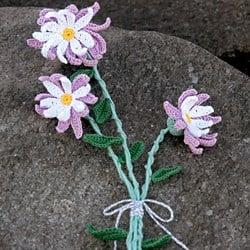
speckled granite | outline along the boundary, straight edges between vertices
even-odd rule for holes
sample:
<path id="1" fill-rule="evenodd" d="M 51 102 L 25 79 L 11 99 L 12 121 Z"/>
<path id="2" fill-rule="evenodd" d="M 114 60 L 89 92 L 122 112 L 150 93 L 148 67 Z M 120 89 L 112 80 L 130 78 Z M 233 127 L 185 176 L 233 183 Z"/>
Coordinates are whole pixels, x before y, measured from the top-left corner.
<path id="1" fill-rule="evenodd" d="M 204 50 L 184 40 L 154 32 L 141 32 L 112 29 L 104 34 L 108 42 L 108 53 L 99 66 L 108 85 L 131 142 L 140 139 L 145 141 L 148 150 L 158 132 L 166 123 L 162 102 L 167 99 L 174 103 L 182 91 L 191 86 L 211 94 L 211 100 L 218 114 L 223 115 L 223 122 L 215 128 L 220 134 L 217 146 L 205 152 L 202 156 L 193 156 L 181 140 L 167 136 L 156 162 L 155 169 L 174 163 L 183 165 L 185 169 L 184 173 L 167 183 L 153 186 L 150 193 L 150 198 L 169 203 L 175 212 L 175 220 L 168 227 L 192 249 L 218 249 L 239 250 L 247 249 L 247 227 L 249 216 L 249 187 L 248 183 L 250 158 L 249 112 L 250 84 L 249 78 Z M 66 71 L 60 64 L 43 59 L 39 52 L 27 47 L 25 41 L 36 27 L 35 21 L 38 11 L 34 8 L 1 8 L 0 13 L 1 34 L 0 39 L 0 107 L 0 249 L 111 249 L 112 245 L 93 239 L 85 230 L 85 224 L 90 222 L 99 227 L 113 225 L 115 218 L 104 218 L 101 211 L 104 207 L 120 199 L 127 198 L 127 194 L 105 152 L 93 148 L 75 139 L 71 131 L 61 136 L 55 132 L 55 121 L 43 119 L 34 112 L 34 96 L 43 89 L 37 79 L 40 75 Z M 145 224 L 145 237 L 158 235 L 162 233 L 147 217 Z M 144 173 L 143 166 L 145 159 L 145 155 L 136 166 L 136 174 L 142 181 Z M 172 243 L 168 249 L 178 249 Z"/>

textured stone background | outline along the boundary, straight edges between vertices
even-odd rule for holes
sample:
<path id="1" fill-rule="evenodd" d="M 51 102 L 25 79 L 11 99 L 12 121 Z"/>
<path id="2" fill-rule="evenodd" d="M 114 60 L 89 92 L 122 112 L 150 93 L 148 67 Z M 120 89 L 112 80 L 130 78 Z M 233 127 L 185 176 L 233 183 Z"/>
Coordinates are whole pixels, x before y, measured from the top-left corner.
<path id="1" fill-rule="evenodd" d="M 181 39 L 153 32 L 140 32 L 111 29 L 104 34 L 108 42 L 108 53 L 100 64 L 101 72 L 108 85 L 131 141 L 141 139 L 145 141 L 148 149 L 158 132 L 165 124 L 165 115 L 162 109 L 162 102 L 167 99 L 174 103 L 182 91 L 191 86 L 210 93 L 216 113 L 223 115 L 223 122 L 215 128 L 220 134 L 217 146 L 205 152 L 203 156 L 193 156 L 181 140 L 168 136 L 161 149 L 156 161 L 155 169 L 171 164 L 182 164 L 185 169 L 183 174 L 164 184 L 151 186 L 150 198 L 169 203 L 176 213 L 175 221 L 169 225 L 170 229 L 192 249 L 239 249 L 243 250 L 248 249 L 247 234 L 247 226 L 249 219 L 249 187 L 248 183 L 250 142 L 249 127 L 249 98 L 250 82 L 248 77 L 194 44 Z M 60 64 L 43 59 L 39 52 L 27 47 L 25 41 L 37 27 L 35 23 L 38 12 L 36 8 L 0 8 L 0 15 L 0 75 L 0 139 L 0 245 L 2 249 L 111 249 L 111 245 L 93 239 L 85 230 L 85 224 L 90 222 L 99 227 L 113 225 L 115 218 L 104 218 L 101 211 L 104 207 L 118 200 L 127 198 L 126 191 L 118 179 L 111 162 L 103 152 L 76 140 L 71 132 L 61 135 L 55 133 L 55 121 L 40 118 L 34 111 L 34 96 L 44 89 L 37 80 L 40 75 L 66 71 Z M 145 221 L 145 232 L 146 238 L 162 234 L 146 216 Z M 146 156 L 136 164 L 136 174 L 142 180 L 144 173 L 143 166 Z M 172 244 L 168 249 L 179 249 Z"/>
<path id="2" fill-rule="evenodd" d="M 250 24 L 250 0 L 197 0 L 193 1 L 187 0 L 99 0 L 102 9 L 98 16 L 103 19 L 107 16 L 111 17 L 113 21 L 113 26 L 134 30 L 153 30 L 183 38 L 192 42 L 206 49 L 217 56 L 221 56 L 227 53 L 233 57 L 237 52 L 245 53 L 250 52 L 250 34 L 249 30 Z M 74 0 L 70 1 L 64 0 L 1 0 L 0 6 L 41 6 L 63 8 L 70 3 L 76 3 L 79 7 L 91 5 L 96 0 Z M 240 60 L 247 60 L 245 57 Z"/>

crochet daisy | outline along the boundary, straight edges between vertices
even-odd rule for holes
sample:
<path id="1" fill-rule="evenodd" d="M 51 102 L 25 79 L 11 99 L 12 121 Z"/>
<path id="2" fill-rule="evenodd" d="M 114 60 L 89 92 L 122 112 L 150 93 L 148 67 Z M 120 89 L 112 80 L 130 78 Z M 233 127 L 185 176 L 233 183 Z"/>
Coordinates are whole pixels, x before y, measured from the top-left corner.
<path id="1" fill-rule="evenodd" d="M 48 93 L 44 93 L 38 94 L 35 98 L 35 100 L 41 102 L 35 106 L 36 112 L 46 118 L 58 118 L 58 124 L 56 129 L 59 133 L 63 133 L 65 131 L 71 126 L 77 139 L 81 138 L 83 133 L 81 118 L 86 116 L 90 113 L 87 104 L 95 104 L 99 98 L 90 93 L 91 87 L 89 83 L 90 78 L 86 75 L 81 74 L 76 77 L 72 82 L 66 77 L 60 74 L 54 74 L 50 76 L 43 76 L 38 79 L 42 82 Z"/>
<path id="2" fill-rule="evenodd" d="M 188 145 L 191 150 L 194 154 L 202 154 L 203 148 L 198 147 L 200 146 L 211 147 L 215 145 L 217 141 L 217 133 L 209 134 L 211 126 L 220 122 L 222 117 L 218 116 L 210 116 L 214 111 L 213 106 L 202 106 L 200 105 L 211 97 L 208 94 L 204 93 L 199 94 L 195 89 L 190 89 L 183 92 L 178 101 L 178 108 L 175 107 L 167 101 L 164 102 L 164 108 L 168 116 L 174 120 L 174 128 L 178 131 L 184 130 L 184 143 Z"/>
<path id="3" fill-rule="evenodd" d="M 69 63 L 75 65 L 79 65 L 83 64 L 86 66 L 92 66 L 96 65 L 106 51 L 106 42 L 97 32 L 107 29 L 110 25 L 111 21 L 109 17 L 103 25 L 97 25 L 90 22 L 100 8 L 99 4 L 97 2 L 92 6 L 79 11 L 75 5 L 71 5 L 64 9 L 57 11 L 49 9 L 45 9 L 40 12 L 40 16 L 37 22 L 41 26 L 41 30 L 32 34 L 33 38 L 27 40 L 28 46 L 41 49 L 41 54 L 46 58 L 53 60 L 57 57 L 61 62 L 65 64 Z"/>

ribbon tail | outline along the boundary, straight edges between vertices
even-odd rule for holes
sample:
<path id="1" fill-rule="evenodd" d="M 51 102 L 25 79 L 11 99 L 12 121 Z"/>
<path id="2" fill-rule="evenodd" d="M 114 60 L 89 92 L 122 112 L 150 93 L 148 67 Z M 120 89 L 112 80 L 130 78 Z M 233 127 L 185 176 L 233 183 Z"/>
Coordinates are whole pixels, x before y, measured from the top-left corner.
<path id="1" fill-rule="evenodd" d="M 114 248 L 112 249 L 117 250 L 117 241 L 114 241 Z"/>
<path id="2" fill-rule="evenodd" d="M 170 213 L 171 214 L 170 219 L 166 220 L 157 215 L 145 202 L 144 205 L 144 206 L 148 214 L 160 228 L 170 236 L 171 236 L 172 240 L 174 240 L 176 244 L 177 244 L 181 247 L 186 250 L 190 250 L 189 249 L 184 243 L 179 240 L 164 226 L 159 222 L 169 222 L 173 220 L 173 218 L 174 218 L 172 209 L 167 205 L 166 204 L 162 205 L 163 203 L 158 202 L 153 200 L 146 200 L 149 202 L 157 204 L 168 209 Z"/>
<path id="3" fill-rule="evenodd" d="M 186 250 L 190 250 L 189 249 L 184 243 L 179 240 L 165 227 L 156 219 L 153 217 L 151 217 L 159 227 L 161 227 L 163 231 L 164 231 L 169 235 L 171 236 L 172 240 L 174 240 L 176 243 L 177 244 L 181 247 Z"/>
<path id="4" fill-rule="evenodd" d="M 121 217 L 123 212 L 124 212 L 124 210 L 120 210 L 117 216 L 116 223 L 115 222 L 115 227 L 118 228 L 120 220 Z M 117 250 L 117 241 L 114 241 L 114 250 Z"/>
<path id="5" fill-rule="evenodd" d="M 124 211 L 128 210 L 126 209 L 131 209 L 131 207 L 133 203 L 131 203 L 131 199 L 125 199 L 127 200 L 122 200 L 117 202 L 113 204 L 108 207 L 107 207 L 103 210 L 103 214 L 106 216 L 110 216 L 118 213 L 116 220 L 115 227 L 118 228 L 121 217 Z M 118 241 L 114 241 L 114 248 L 112 249 L 117 250 L 118 245 L 117 242 Z M 122 205 L 122 207 L 115 208 L 119 205 L 124 204 L 125 202 L 125 205 Z"/>

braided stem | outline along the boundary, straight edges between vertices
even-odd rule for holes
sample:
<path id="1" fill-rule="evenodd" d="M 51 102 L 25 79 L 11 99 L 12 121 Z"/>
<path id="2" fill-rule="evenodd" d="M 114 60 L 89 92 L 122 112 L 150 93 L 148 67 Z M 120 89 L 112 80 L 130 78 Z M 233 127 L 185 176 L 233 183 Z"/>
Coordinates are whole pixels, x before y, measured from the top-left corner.
<path id="1" fill-rule="evenodd" d="M 108 152 L 109 157 L 110 156 L 114 163 L 118 172 L 120 179 L 123 181 L 127 188 L 130 196 L 133 200 L 134 196 L 133 188 L 130 182 L 122 169 L 122 166 L 117 155 L 114 152 L 111 146 L 107 148 Z M 102 134 L 98 125 L 95 121 L 91 116 L 87 116 L 86 118 L 89 122 L 92 127 L 96 133 L 102 136 L 104 134 Z"/>
<path id="2" fill-rule="evenodd" d="M 168 126 L 167 128 L 161 130 L 158 136 L 154 142 L 152 147 L 148 154 L 148 158 L 147 162 L 145 166 L 146 172 L 146 179 L 144 184 L 142 188 L 142 192 L 141 197 L 142 200 L 146 199 L 151 181 L 152 171 L 152 166 L 154 162 L 155 158 L 155 154 L 158 152 L 160 145 L 160 144 L 164 139 L 169 130 Z"/>
<path id="3" fill-rule="evenodd" d="M 102 90 L 103 96 L 108 99 L 109 99 L 112 113 L 112 117 L 116 125 L 118 133 L 119 133 L 123 140 L 123 144 L 122 145 L 124 152 L 126 161 L 126 165 L 128 170 L 129 177 L 132 182 L 136 199 L 139 200 L 140 198 L 140 194 L 139 185 L 137 181 L 133 172 L 133 168 L 130 151 L 129 150 L 127 140 L 127 136 L 123 129 L 121 120 L 119 118 L 116 111 L 115 105 L 107 89 L 106 83 L 105 82 L 101 77 L 99 72 L 97 68 L 97 66 L 96 66 L 92 69 L 94 69 L 94 76 L 95 78 L 98 82 Z"/>

